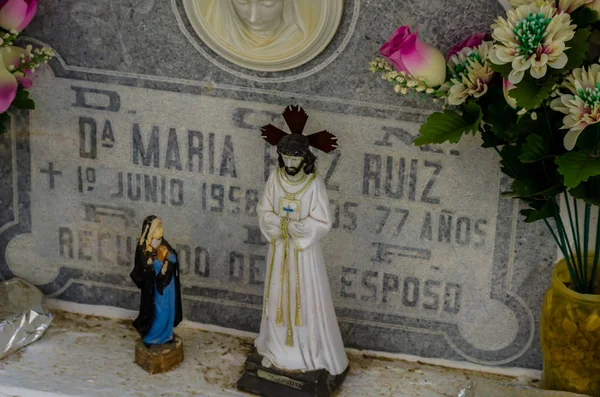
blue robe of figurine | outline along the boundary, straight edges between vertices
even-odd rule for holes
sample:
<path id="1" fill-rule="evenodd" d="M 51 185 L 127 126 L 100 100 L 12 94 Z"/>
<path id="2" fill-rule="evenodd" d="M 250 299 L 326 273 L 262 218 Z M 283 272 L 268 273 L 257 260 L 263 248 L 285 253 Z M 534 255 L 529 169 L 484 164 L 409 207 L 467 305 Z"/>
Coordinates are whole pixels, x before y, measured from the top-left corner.
<path id="1" fill-rule="evenodd" d="M 174 322 L 176 309 L 175 306 L 176 302 L 175 297 L 175 278 L 173 277 L 160 295 L 156 285 L 154 287 L 154 318 L 149 332 L 143 339 L 144 343 L 149 344 L 162 344 L 168 342 L 172 339 Z M 153 263 L 155 274 L 158 276 L 162 268 L 163 264 L 160 260 L 156 259 Z M 175 263 L 177 257 L 171 252 L 167 258 L 170 263 Z"/>

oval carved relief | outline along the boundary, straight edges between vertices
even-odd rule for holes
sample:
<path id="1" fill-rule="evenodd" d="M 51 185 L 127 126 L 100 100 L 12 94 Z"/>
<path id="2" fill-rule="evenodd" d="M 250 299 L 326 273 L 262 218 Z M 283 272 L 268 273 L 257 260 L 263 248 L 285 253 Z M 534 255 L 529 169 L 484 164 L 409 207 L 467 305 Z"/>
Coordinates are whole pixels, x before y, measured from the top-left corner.
<path id="1" fill-rule="evenodd" d="M 203 42 L 215 52 L 229 61 L 240 66 L 257 71 L 281 71 L 291 69 L 304 64 L 322 52 L 333 37 L 340 23 L 343 9 L 343 0 L 184 0 L 183 4 L 190 23 Z"/>

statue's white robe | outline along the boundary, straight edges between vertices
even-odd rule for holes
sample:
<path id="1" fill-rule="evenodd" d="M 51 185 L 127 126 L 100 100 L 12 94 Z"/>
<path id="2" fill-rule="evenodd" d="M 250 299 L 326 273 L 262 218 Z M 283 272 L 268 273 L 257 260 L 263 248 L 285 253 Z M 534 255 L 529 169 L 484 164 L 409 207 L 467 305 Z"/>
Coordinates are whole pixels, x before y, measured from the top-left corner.
<path id="1" fill-rule="evenodd" d="M 266 358 L 276 367 L 281 369 L 306 371 L 324 369 L 334 376 L 341 373 L 349 366 L 336 317 L 332 300 L 325 263 L 319 240 L 328 233 L 332 225 L 330 206 L 324 182 L 320 176 L 316 176 L 309 187 L 295 199 L 300 201 L 300 220 L 305 226 L 307 233 L 304 237 L 296 239 L 289 237 L 290 294 L 290 303 L 287 305 L 287 279 L 284 283 L 284 290 L 280 291 L 283 253 L 283 242 L 280 229 L 279 203 L 281 198 L 286 196 L 281 186 L 291 193 L 299 192 L 304 185 L 292 186 L 285 183 L 275 170 L 269 178 L 259 204 L 258 212 L 261 231 L 269 241 L 276 240 L 274 263 L 271 279 L 269 299 L 263 312 L 259 336 L 255 343 L 258 352 Z M 298 327 L 294 323 L 296 312 L 296 271 L 294 261 L 294 251 L 296 247 L 300 249 L 298 261 L 302 324 Z M 286 346 L 286 336 L 288 320 L 291 316 L 293 327 L 293 346 Z M 283 325 L 276 325 L 276 320 L 280 294 L 283 292 Z M 267 263 L 273 254 L 270 248 Z M 288 317 L 288 306 L 292 311 Z"/>

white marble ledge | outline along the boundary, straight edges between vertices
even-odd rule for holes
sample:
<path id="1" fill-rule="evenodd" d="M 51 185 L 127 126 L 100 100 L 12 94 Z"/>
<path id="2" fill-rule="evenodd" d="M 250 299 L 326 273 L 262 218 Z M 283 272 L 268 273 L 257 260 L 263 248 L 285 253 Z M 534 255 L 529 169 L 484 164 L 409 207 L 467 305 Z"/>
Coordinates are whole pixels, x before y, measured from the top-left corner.
<path id="1" fill-rule="evenodd" d="M 184 361 L 180 367 L 166 374 L 150 375 L 133 363 L 136 333 L 130 325 L 130 319 L 134 313 L 112 308 L 70 304 L 58 301 L 50 301 L 56 319 L 43 338 L 0 362 L 0 396 L 34 396 L 38 397 L 71 396 L 93 397 L 126 396 L 203 396 L 211 397 L 249 396 L 236 390 L 235 384 L 241 373 L 242 365 L 251 345 L 254 334 L 222 329 L 185 322 L 175 330 L 184 340 Z M 504 370 L 504 375 L 438 366 L 386 357 L 349 349 L 351 370 L 337 397 L 363 396 L 455 397 L 471 378 L 482 381 L 493 380 L 517 384 L 535 384 L 537 372 L 520 370 Z M 97 317 L 98 313 L 107 317 Z"/>

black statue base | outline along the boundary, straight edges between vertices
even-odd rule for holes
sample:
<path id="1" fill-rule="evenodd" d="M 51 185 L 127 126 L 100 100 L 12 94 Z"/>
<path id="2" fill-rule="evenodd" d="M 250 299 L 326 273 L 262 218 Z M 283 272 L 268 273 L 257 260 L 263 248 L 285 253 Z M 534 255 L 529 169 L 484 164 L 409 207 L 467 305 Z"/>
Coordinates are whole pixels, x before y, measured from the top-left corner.
<path id="1" fill-rule="evenodd" d="M 349 371 L 349 367 L 341 374 L 335 376 L 331 375 L 325 370 L 321 370 L 305 372 L 297 371 L 286 371 L 278 369 L 274 367 L 267 368 L 262 365 L 262 361 L 263 357 L 253 348 L 246 361 L 244 367 L 244 372 L 242 376 L 238 381 L 237 386 L 239 390 L 259 395 L 265 397 L 330 397 L 336 392 L 345 378 Z"/>

